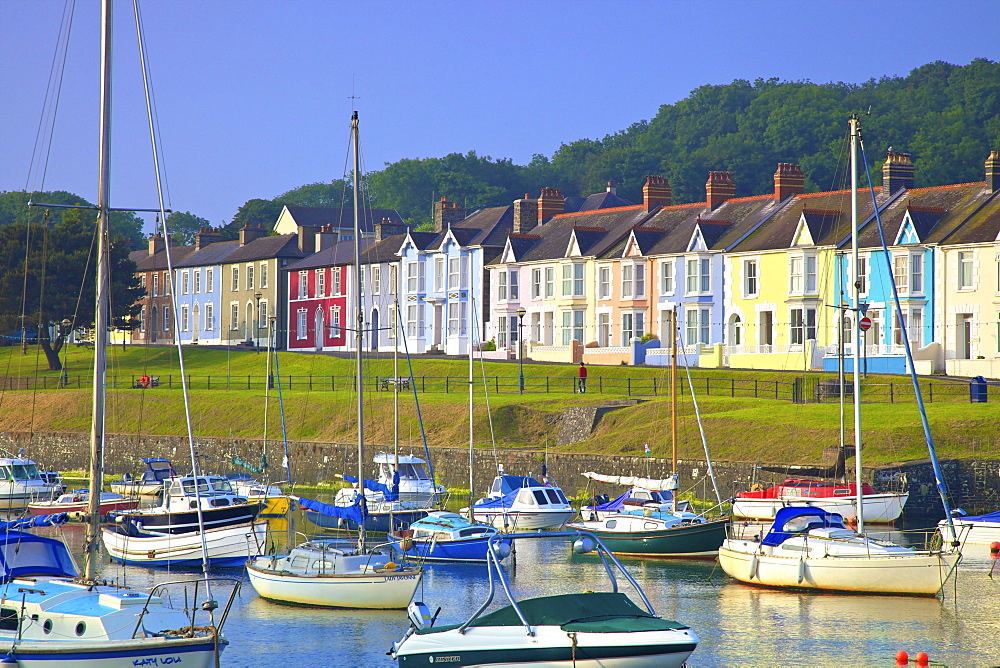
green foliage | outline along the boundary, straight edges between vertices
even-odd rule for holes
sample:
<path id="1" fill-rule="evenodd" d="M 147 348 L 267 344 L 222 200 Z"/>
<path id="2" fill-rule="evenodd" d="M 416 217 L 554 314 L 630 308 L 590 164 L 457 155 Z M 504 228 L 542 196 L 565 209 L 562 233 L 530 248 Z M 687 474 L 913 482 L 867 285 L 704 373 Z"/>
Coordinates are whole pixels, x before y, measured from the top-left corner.
<path id="1" fill-rule="evenodd" d="M 23 191 L 0 192 L 0 226 L 9 224 L 30 222 L 39 223 L 45 221 L 55 225 L 62 221 L 64 217 L 75 211 L 93 210 L 95 206 L 83 198 L 65 191 L 40 192 L 28 193 Z M 142 232 L 143 222 L 133 212 L 113 211 L 108 218 L 111 237 L 120 237 L 130 242 L 135 246 L 141 245 L 145 237 Z M 83 209 L 50 208 L 43 206 L 28 206 L 28 201 L 37 203 L 79 206 Z"/>
<path id="2" fill-rule="evenodd" d="M 193 243 L 196 238 L 196 234 L 203 228 L 210 228 L 211 224 L 207 219 L 197 216 L 189 212 L 181 212 L 175 211 L 168 215 L 166 221 L 168 230 L 175 241 L 181 245 L 187 245 Z"/>

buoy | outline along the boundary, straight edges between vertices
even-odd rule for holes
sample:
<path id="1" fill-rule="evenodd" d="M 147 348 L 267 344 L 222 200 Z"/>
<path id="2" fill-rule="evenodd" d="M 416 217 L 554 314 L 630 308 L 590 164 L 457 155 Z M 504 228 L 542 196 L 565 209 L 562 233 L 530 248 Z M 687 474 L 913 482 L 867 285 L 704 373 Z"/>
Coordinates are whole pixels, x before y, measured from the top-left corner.
<path id="1" fill-rule="evenodd" d="M 926 652 L 921 651 L 915 654 L 914 658 L 918 666 L 928 666 L 929 658 Z"/>
<path id="2" fill-rule="evenodd" d="M 1000 559 L 1000 541 L 993 541 L 990 545 L 990 555 L 991 559 L 995 560 Z"/>
<path id="3" fill-rule="evenodd" d="M 895 656 L 896 664 L 898 666 L 903 666 L 908 665 L 909 659 L 908 653 L 904 650 L 898 650 Z"/>

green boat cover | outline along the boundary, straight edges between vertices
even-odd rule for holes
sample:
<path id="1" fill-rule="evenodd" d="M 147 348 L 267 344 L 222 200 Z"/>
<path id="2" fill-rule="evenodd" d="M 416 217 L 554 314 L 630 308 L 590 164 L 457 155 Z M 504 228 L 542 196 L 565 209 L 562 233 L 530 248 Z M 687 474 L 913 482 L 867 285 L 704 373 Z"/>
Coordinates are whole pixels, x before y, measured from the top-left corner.
<path id="1" fill-rule="evenodd" d="M 558 626 L 568 632 L 609 633 L 680 629 L 689 628 L 674 621 L 657 618 L 635 605 L 623 592 L 585 592 L 532 598 L 519 602 L 519 606 L 529 624 L 533 626 Z M 519 626 L 523 624 L 513 606 L 509 605 L 476 619 L 470 627 L 509 626 Z M 461 625 L 448 625 L 417 630 L 418 634 L 438 633 L 457 628 Z"/>

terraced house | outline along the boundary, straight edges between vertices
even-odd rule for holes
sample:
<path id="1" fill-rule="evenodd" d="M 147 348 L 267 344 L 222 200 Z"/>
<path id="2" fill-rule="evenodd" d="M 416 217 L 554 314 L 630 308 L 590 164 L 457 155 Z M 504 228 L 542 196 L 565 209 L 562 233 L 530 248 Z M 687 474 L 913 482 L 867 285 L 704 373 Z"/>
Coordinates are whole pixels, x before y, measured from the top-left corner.
<path id="1" fill-rule="evenodd" d="M 131 339 L 133 343 L 154 344 L 173 344 L 176 331 L 172 297 L 170 288 L 172 281 L 168 270 L 167 253 L 175 265 L 196 249 L 194 246 L 175 246 L 172 239 L 166 240 L 158 233 L 149 238 L 147 249 L 130 252 L 130 259 L 136 263 L 136 274 L 146 291 L 145 296 L 139 300 L 140 309 L 138 321 L 132 331 Z"/>
<path id="2" fill-rule="evenodd" d="M 182 344 L 220 345 L 223 341 L 220 316 L 222 312 L 222 266 L 227 257 L 239 247 L 239 241 L 221 241 L 221 235 L 207 228 L 197 233 L 193 251 L 175 265 L 176 276 L 174 289 L 177 306 L 176 330 Z"/>

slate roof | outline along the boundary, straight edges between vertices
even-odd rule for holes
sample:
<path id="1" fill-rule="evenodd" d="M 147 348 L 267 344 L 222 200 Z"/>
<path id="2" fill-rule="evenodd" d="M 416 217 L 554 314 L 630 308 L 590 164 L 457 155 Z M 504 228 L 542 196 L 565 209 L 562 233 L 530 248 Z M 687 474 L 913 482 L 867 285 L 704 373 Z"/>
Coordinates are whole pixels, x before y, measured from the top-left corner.
<path id="1" fill-rule="evenodd" d="M 275 258 L 302 258 L 307 254 L 298 249 L 298 234 L 286 234 L 285 235 L 269 236 L 260 237 L 233 251 L 226 259 L 225 263 L 233 263 Z"/>
<path id="2" fill-rule="evenodd" d="M 629 206 L 634 206 L 635 203 L 619 197 L 615 194 L 610 192 L 603 192 L 593 194 L 584 199 L 577 208 L 571 209 L 567 207 L 566 211 L 580 211 L 578 212 Z"/>
<path id="3" fill-rule="evenodd" d="M 454 223 L 450 226 L 451 230 L 459 244 L 464 247 L 477 246 L 493 246 L 502 248 L 506 241 L 506 236 L 513 230 L 513 206 L 492 207 L 476 211 L 461 221 Z M 439 237 L 426 249 L 431 250 L 438 249 L 445 239 L 446 232 L 442 231 Z"/>
<path id="4" fill-rule="evenodd" d="M 371 264 L 387 262 L 394 262 L 399 260 L 398 252 L 406 238 L 405 234 L 389 235 L 362 252 L 362 264 Z"/>
<path id="5" fill-rule="evenodd" d="M 215 242 L 207 245 L 200 250 L 196 250 L 189 254 L 182 260 L 176 263 L 175 267 L 193 267 L 213 265 L 223 263 L 232 252 L 239 248 L 239 242 L 235 240 Z"/>
<path id="6" fill-rule="evenodd" d="M 600 257 L 622 241 L 632 229 L 651 216 L 641 205 L 611 209 L 557 215 L 545 224 L 532 229 L 528 235 L 511 235 L 511 244 L 516 247 L 515 256 L 518 262 L 541 261 L 565 257 L 571 237 L 575 233 L 582 255 Z M 499 263 L 501 255 L 492 263 Z"/>
<path id="7" fill-rule="evenodd" d="M 167 254 L 169 249 L 171 259 L 175 266 L 195 249 L 194 245 L 188 246 L 174 246 L 151 255 L 146 251 L 133 251 L 130 255 L 144 253 L 144 257 L 136 260 L 136 270 L 141 272 L 166 270 L 168 268 L 167 263 Z"/>
<path id="8" fill-rule="evenodd" d="M 354 222 L 354 216 L 353 207 L 315 207 L 286 205 L 285 208 L 298 226 L 321 226 L 329 224 L 336 228 L 353 228 Z M 393 209 L 371 209 L 361 208 L 360 213 L 360 225 L 364 233 L 373 232 L 373 223 L 381 223 L 385 218 L 396 224 L 405 224 L 397 211 Z"/>
<path id="9" fill-rule="evenodd" d="M 315 253 L 306 256 L 302 259 L 287 265 L 284 269 L 290 271 L 296 271 L 317 268 L 354 264 L 354 240 L 341 241 Z M 373 238 L 361 238 L 360 243 L 362 254 L 375 243 Z"/>
<path id="10" fill-rule="evenodd" d="M 910 190 L 880 213 L 888 244 L 892 244 L 908 211 L 922 243 L 964 243 L 993 242 L 997 237 L 1000 212 L 1000 196 L 993 195 L 987 191 L 984 182 L 914 189 Z M 858 246 L 865 247 L 876 247 L 881 245 L 876 226 L 873 221 L 861 232 Z"/>

